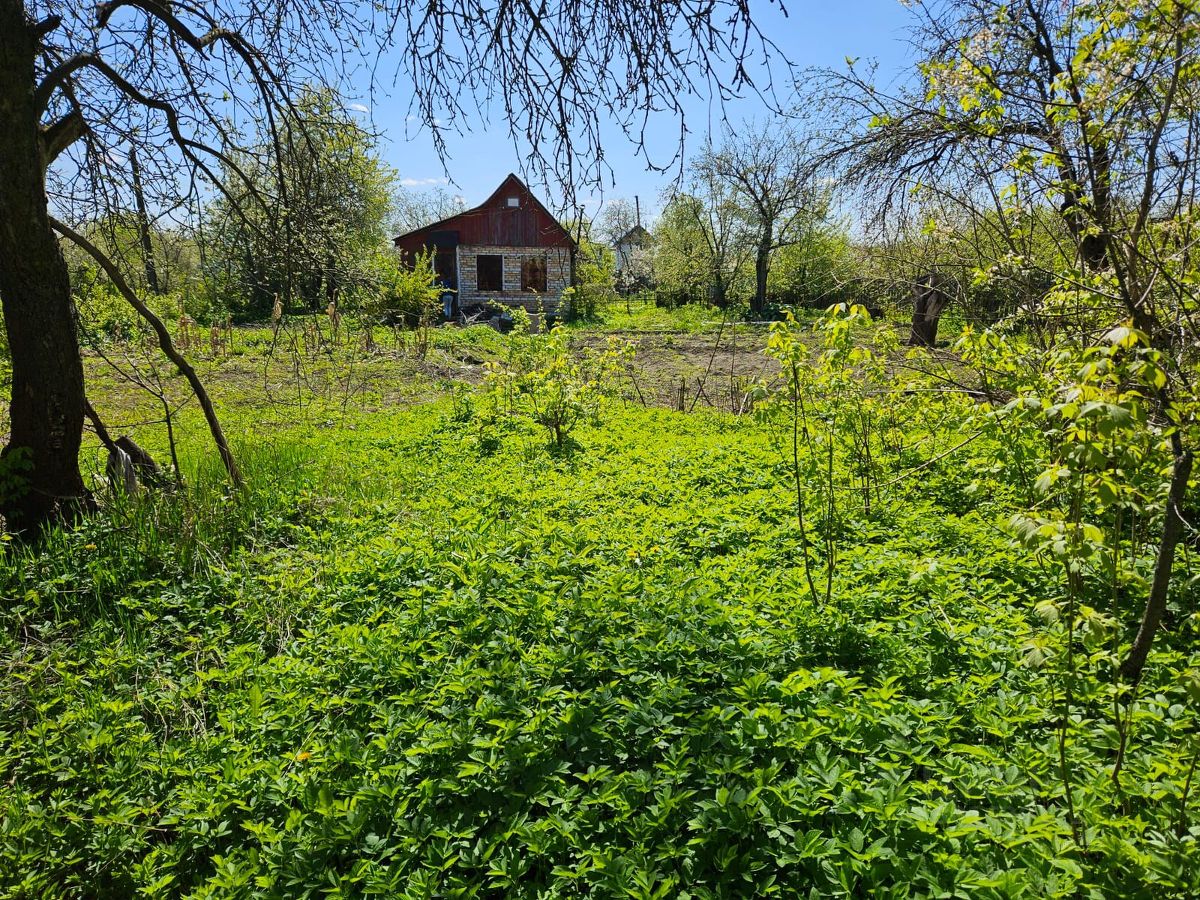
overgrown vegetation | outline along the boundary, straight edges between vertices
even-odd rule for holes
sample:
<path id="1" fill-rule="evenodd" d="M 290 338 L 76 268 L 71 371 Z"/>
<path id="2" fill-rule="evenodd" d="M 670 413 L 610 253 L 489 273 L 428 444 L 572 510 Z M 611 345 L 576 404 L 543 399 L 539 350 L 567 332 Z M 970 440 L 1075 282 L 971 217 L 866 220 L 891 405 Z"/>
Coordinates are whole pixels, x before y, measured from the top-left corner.
<path id="1" fill-rule="evenodd" d="M 1130 443 L 1131 379 L 1157 377 L 1131 331 L 1110 337 L 1119 372 L 1100 366 L 1075 413 L 1019 401 L 994 414 L 961 392 L 926 392 L 923 378 L 898 378 L 894 332 L 848 310 L 808 325 L 780 323 L 770 341 L 786 383 L 761 417 L 645 409 L 566 351 L 566 331 L 499 338 L 492 386 L 404 409 L 360 413 L 336 397 L 312 396 L 287 425 L 246 407 L 234 425 L 249 487 L 231 498 L 214 463 L 185 441 L 185 491 L 111 499 L 105 512 L 31 550 L 10 548 L 0 568 L 7 673 L 0 710 L 4 827 L 0 842 L 3 895 L 298 896 L 331 892 L 401 896 L 744 896 L 749 895 L 1192 896 L 1200 887 L 1195 870 L 1195 625 L 1180 590 L 1177 627 L 1159 643 L 1136 697 L 1116 691 L 1111 672 L 1134 624 L 1122 600 L 1152 567 L 1151 525 L 1161 513 L 1154 445 Z M 1072 497 L 1106 498 L 1098 452 L 1134 472 L 1140 512 L 1095 518 Z M 549 411 L 561 400 L 573 453 L 560 453 Z M 994 371 L 1010 351 L 994 341 L 974 344 Z M 1047 466 L 1057 459 L 1079 459 L 1080 473 Z M 1141 538 L 1106 546 L 1108 532 Z"/>
<path id="2" fill-rule="evenodd" d="M 83 175 L 129 169 L 132 211 L 99 197 L 78 229 L 46 214 L 44 165 L 0 190 L 12 227 L 0 234 L 5 328 L 0 376 L 11 384 L 10 441 L 0 460 L 0 654 L 0 896 L 744 897 L 1194 897 L 1200 895 L 1198 513 L 1200 341 L 1193 234 L 1199 167 L 1195 12 L 1180 2 L 946 0 L 917 6 L 915 79 L 884 92 L 856 65 L 813 79 L 833 107 L 821 127 L 730 128 L 688 168 L 654 229 L 623 249 L 601 246 L 580 212 L 575 278 L 560 307 L 506 310 L 502 326 L 438 327 L 444 294 L 430 256 L 401 261 L 384 250 L 384 223 L 458 205 L 444 193 L 396 208 L 389 172 L 334 92 L 284 79 L 259 85 L 265 107 L 249 146 L 212 107 L 216 41 L 264 79 L 271 68 L 225 22 L 240 11 L 179 10 L 215 30 L 195 41 L 167 5 L 131 6 L 181 39 L 170 70 L 132 69 L 144 95 L 99 56 L 65 53 L 81 35 L 112 31 L 104 54 L 137 53 L 142 32 L 56 15 L 33 27 L 22 7 L 0 1 L 0 41 L 11 59 L 61 60 L 34 91 L 0 64 L 0 113 L 31 128 L 0 129 L 13 164 L 50 163 L 93 125 L 85 154 L 122 135 Z M 138 132 L 102 115 L 117 96 L 160 115 L 170 86 L 214 148 L 158 123 L 217 192 L 195 237 L 151 222 Z M 643 6 L 601 2 L 610 33 L 573 8 L 513 23 L 555 47 L 559 109 L 584 109 L 643 31 L 623 27 Z M 499 66 L 534 139 L 551 124 L 530 62 L 467 42 L 466 59 Z M 628 86 L 609 109 L 666 101 L 686 53 Z M 729 50 L 740 84 L 745 46 L 714 45 L 710 5 L 687 32 L 699 53 Z M 639 204 L 616 204 L 595 226 L 614 243 L 642 222 Z M 494 12 L 471 3 L 429 8 L 465 36 Z M 174 210 L 193 197 L 163 177 L 178 158 L 150 158 Z M 850 190 L 863 205 L 859 240 L 835 212 Z M 339 6 L 315 42 L 310 51 L 349 26 Z M 415 101 L 430 126 L 444 80 Z M 445 55 L 440 43 L 407 63 L 419 74 Z M 542 23 L 554 20 L 578 53 L 563 55 Z M 671 34 L 677 19 L 654 10 L 647 33 Z M 912 326 L 879 318 L 911 303 Z M 279 59 L 287 31 L 261 41 Z"/>

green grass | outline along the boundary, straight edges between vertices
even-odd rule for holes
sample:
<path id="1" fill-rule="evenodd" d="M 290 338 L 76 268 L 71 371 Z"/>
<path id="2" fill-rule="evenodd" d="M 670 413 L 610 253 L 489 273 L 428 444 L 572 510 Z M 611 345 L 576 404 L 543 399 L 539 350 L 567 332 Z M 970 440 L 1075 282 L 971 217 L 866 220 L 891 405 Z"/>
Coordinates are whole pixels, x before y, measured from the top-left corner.
<path id="1" fill-rule="evenodd" d="M 1194 831 L 1177 839 L 1169 827 L 1186 765 L 1169 736 L 1190 721 L 1169 684 L 1147 693 L 1130 762 L 1129 814 L 1111 817 L 1103 710 L 1079 705 L 1080 733 L 1067 752 L 1076 771 L 1099 773 L 1075 789 L 1093 831 L 1087 853 L 1071 843 L 1058 768 L 1051 676 L 1022 663 L 1023 643 L 1040 628 L 1028 612 L 1054 581 L 995 527 L 1008 511 L 1004 489 L 978 491 L 971 464 L 939 460 L 872 513 L 851 516 L 830 605 L 806 594 L 786 470 L 773 436 L 747 418 L 611 409 L 601 426 L 581 429 L 574 454 L 550 455 L 543 436 L 517 424 L 488 424 L 444 402 L 255 432 L 250 416 L 234 423 L 251 486 L 230 497 L 206 454 L 190 457 L 188 491 L 154 501 L 124 501 L 37 551 L 10 550 L 0 565 L 6 668 L 0 708 L 0 896 L 693 896 L 1187 896 L 1195 893 Z M 929 459 L 952 433 L 912 434 Z"/>
<path id="2" fill-rule="evenodd" d="M 691 333 L 714 331 L 720 327 L 722 310 L 702 304 L 687 304 L 672 309 L 659 307 L 647 298 L 651 295 L 640 295 L 630 298 L 628 302 L 619 300 L 605 304 L 599 309 L 595 322 L 585 322 L 573 327 L 589 330 L 616 331 L 678 331 Z M 728 318 L 731 322 L 746 318 L 744 305 L 728 310 Z"/>

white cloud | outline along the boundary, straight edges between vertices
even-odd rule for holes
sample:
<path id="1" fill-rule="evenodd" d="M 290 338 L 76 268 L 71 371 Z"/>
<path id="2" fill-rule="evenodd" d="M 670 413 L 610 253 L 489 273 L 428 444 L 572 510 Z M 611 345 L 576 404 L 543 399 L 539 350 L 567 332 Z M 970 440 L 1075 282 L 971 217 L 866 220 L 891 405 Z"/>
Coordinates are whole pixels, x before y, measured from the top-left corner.
<path id="1" fill-rule="evenodd" d="M 348 109 L 366 114 L 371 112 L 368 106 L 358 103 L 352 103 L 347 106 Z"/>
<path id="2" fill-rule="evenodd" d="M 448 179 L 444 177 L 416 178 L 407 177 L 400 179 L 400 184 L 405 187 L 425 187 L 448 183 Z"/>

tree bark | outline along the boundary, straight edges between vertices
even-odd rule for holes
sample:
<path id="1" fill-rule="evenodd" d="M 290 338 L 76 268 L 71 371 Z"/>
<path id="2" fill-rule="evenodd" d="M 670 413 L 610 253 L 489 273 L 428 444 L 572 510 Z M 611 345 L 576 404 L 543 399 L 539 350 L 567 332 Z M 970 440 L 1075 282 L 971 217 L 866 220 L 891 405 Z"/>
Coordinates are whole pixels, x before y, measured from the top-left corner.
<path id="1" fill-rule="evenodd" d="M 1162 536 L 1158 550 L 1150 591 L 1136 637 L 1120 668 L 1120 674 L 1127 682 L 1135 684 L 1139 682 L 1155 636 L 1165 612 L 1176 549 L 1185 529 L 1182 511 L 1193 463 L 1192 453 L 1177 445 L 1168 494 Z"/>
<path id="2" fill-rule="evenodd" d="M 759 318 L 764 314 L 766 306 L 767 288 L 771 247 L 771 241 L 769 236 L 760 242 L 757 248 L 755 261 L 756 289 L 751 311 L 755 318 Z"/>
<path id="3" fill-rule="evenodd" d="M 909 346 L 923 346 L 933 348 L 936 344 L 937 330 L 940 317 L 949 300 L 949 296 L 941 287 L 941 278 L 935 273 L 918 278 L 913 289 L 913 315 L 910 336 L 908 342 Z"/>
<path id="4" fill-rule="evenodd" d="M 11 434 L 2 454 L 4 465 L 0 477 L 0 510 L 10 531 L 27 533 L 63 516 L 88 496 L 78 464 L 84 419 L 84 377 L 71 300 L 68 270 L 49 220 L 44 182 L 44 156 L 39 125 L 40 113 L 34 102 L 36 35 L 25 15 L 23 0 L 0 0 L 0 295 L 12 362 Z"/>

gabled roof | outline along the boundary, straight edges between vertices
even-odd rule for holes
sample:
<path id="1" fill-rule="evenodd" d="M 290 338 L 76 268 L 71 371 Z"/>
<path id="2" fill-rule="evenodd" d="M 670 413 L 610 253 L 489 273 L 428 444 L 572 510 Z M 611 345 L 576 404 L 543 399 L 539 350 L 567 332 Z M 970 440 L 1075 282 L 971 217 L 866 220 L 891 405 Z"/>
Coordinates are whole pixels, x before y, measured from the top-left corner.
<path id="1" fill-rule="evenodd" d="M 552 244 L 576 247 L 575 240 L 559 221 L 515 174 L 510 173 L 484 202 L 470 209 L 398 236 L 393 240 L 396 246 L 416 246 L 432 232 L 458 231 L 465 233 L 463 243 L 506 243 L 495 239 L 497 229 L 503 229 L 503 221 L 496 221 L 496 215 L 511 215 L 514 210 L 507 206 L 507 198 L 516 196 L 522 199 L 517 209 L 526 213 L 525 221 L 518 223 L 527 232 L 532 227 L 536 234 L 526 243 L 539 245 Z M 530 212 L 535 225 L 530 223 Z"/>
<path id="2" fill-rule="evenodd" d="M 616 245 L 629 244 L 643 244 L 653 240 L 652 234 L 640 224 L 634 226 L 616 241 Z"/>

